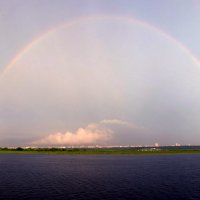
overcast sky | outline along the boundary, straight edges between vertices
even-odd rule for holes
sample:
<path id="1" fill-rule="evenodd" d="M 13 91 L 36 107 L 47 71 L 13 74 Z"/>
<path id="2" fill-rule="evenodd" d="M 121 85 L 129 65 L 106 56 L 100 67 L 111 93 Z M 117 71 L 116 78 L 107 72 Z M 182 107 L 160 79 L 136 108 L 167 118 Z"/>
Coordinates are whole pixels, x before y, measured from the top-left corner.
<path id="1" fill-rule="evenodd" d="M 158 143 L 164 145 L 179 143 L 184 144 L 200 144 L 200 48 L 200 0 L 150 0 L 59 0 L 55 1 L 47 0 L 0 0 L 0 122 L 0 146 L 37 145 L 43 146 L 54 145 L 140 145 Z"/>

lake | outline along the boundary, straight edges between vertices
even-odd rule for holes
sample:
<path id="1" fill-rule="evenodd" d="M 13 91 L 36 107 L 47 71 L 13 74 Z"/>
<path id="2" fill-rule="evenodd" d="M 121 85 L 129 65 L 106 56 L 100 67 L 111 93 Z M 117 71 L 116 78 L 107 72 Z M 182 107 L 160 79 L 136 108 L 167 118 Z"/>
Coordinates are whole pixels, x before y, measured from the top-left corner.
<path id="1" fill-rule="evenodd" d="M 145 199 L 150 200 L 189 200 L 200 199 L 200 154 L 172 155 L 125 156 L 99 155 L 32 155 L 26 154 L 22 155 L 6 154 L 0 154 L 0 200 L 14 199 L 26 199 L 49 200 L 53 199 L 82 200 L 132 200 L 141 200 Z"/>

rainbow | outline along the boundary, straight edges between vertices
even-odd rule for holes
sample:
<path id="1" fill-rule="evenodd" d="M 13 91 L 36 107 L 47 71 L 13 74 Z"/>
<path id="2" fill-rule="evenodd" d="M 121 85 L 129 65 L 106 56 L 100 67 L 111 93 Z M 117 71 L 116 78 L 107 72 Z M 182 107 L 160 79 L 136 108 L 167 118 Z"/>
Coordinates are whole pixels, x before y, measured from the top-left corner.
<path id="1" fill-rule="evenodd" d="M 57 26 L 52 28 L 36 37 L 16 54 L 10 62 L 5 66 L 0 74 L 0 78 L 4 77 L 12 68 L 26 53 L 27 52 L 41 41 L 50 34 L 59 30 L 63 28 L 70 28 L 70 27 L 78 24 L 81 23 L 89 21 L 102 20 L 113 20 L 126 21 L 124 22 L 136 25 L 135 24 L 145 28 L 149 30 L 156 31 L 154 32 L 158 33 L 168 40 L 173 42 L 178 47 L 190 57 L 194 64 L 198 65 L 200 68 L 200 62 L 187 47 L 175 38 L 163 31 L 154 26 L 151 25 L 143 21 L 130 17 L 119 16 L 109 15 L 100 15 L 96 16 L 88 16 L 77 18 L 67 22 L 61 24 Z"/>

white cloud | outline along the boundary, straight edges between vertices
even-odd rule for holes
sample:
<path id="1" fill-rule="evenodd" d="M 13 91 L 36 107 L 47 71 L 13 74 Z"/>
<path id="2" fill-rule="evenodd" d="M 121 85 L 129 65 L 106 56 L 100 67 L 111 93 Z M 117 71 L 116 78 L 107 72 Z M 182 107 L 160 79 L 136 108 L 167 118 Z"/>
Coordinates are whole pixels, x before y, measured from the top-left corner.
<path id="1" fill-rule="evenodd" d="M 38 140 L 32 142 L 33 145 L 82 145 L 111 144 L 112 142 L 116 142 L 119 138 L 129 133 L 138 133 L 142 131 L 144 129 L 141 127 L 139 127 L 132 123 L 125 121 L 117 119 L 110 119 L 106 120 L 103 120 L 99 122 L 95 123 L 92 123 L 88 125 L 84 128 L 78 128 L 75 132 L 67 131 L 64 133 L 59 132 L 50 134 L 45 137 Z"/>
<path id="2" fill-rule="evenodd" d="M 100 123 L 111 124 L 128 124 L 128 122 L 116 119 L 113 119 L 109 120 L 104 120 L 100 121 Z"/>
<path id="3" fill-rule="evenodd" d="M 142 128 L 140 127 L 139 127 L 134 124 L 123 120 L 116 119 L 113 119 L 109 120 L 104 120 L 100 121 L 101 124 L 112 125 L 118 125 L 125 126 L 131 128 Z"/>
<path id="4" fill-rule="evenodd" d="M 32 144 L 41 145 L 82 145 L 95 144 L 104 142 L 109 141 L 112 137 L 112 135 L 113 131 L 109 129 L 104 127 L 104 128 L 99 125 L 98 123 L 93 123 L 95 124 L 90 124 L 86 127 L 77 129 L 74 133 L 72 132 L 67 131 L 66 133 L 59 133 L 61 132 L 51 134 L 43 138 L 33 142 Z"/>

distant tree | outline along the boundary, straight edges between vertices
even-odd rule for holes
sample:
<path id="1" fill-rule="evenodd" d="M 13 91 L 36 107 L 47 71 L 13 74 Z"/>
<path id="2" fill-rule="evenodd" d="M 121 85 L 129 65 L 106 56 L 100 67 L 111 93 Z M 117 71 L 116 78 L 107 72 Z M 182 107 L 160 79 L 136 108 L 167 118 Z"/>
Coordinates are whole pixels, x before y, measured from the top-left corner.
<path id="1" fill-rule="evenodd" d="M 19 151 L 23 151 L 24 149 L 20 147 L 17 147 L 16 150 Z"/>

